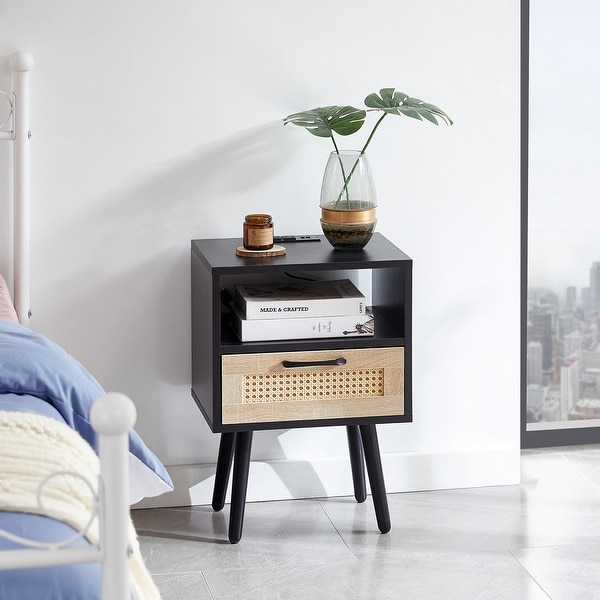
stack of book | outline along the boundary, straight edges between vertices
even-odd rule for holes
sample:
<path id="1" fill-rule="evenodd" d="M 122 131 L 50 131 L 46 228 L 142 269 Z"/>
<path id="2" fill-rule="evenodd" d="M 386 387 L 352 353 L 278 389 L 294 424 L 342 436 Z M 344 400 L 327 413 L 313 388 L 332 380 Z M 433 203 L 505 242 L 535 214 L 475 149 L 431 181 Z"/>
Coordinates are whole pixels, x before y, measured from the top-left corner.
<path id="1" fill-rule="evenodd" d="M 232 304 L 232 327 L 241 341 L 262 341 L 332 337 L 366 336 L 374 334 L 374 321 L 371 312 L 367 309 L 364 296 L 349 279 L 328 281 L 301 281 L 244 285 L 236 285 Z"/>

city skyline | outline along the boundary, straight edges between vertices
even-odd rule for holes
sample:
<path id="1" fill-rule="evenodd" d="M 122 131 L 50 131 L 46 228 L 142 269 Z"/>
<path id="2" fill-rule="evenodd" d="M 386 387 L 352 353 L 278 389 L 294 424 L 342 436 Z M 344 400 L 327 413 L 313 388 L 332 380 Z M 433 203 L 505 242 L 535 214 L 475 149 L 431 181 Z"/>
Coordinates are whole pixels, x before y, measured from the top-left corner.
<path id="1" fill-rule="evenodd" d="M 585 289 L 591 289 L 592 285 L 591 276 L 591 270 L 594 264 L 600 265 L 600 257 L 590 261 L 587 267 L 580 267 L 577 272 L 586 273 L 587 277 L 586 281 L 580 274 L 576 284 L 573 280 L 576 279 L 572 277 L 570 281 L 562 281 L 558 282 L 558 276 L 553 277 L 552 281 L 547 278 L 542 279 L 538 276 L 536 279 L 534 272 L 532 277 L 532 268 L 528 268 L 528 290 L 541 289 L 546 289 L 550 290 L 556 294 L 562 302 L 568 303 L 567 295 L 569 290 L 574 288 L 576 292 L 576 302 L 581 302 L 583 293 Z M 600 267 L 597 273 L 600 279 Z M 598 288 L 600 294 L 600 285 Z"/>
<path id="2" fill-rule="evenodd" d="M 571 285 L 558 291 L 546 286 L 528 288 L 527 363 L 527 423 L 545 423 L 593 419 L 600 418 L 600 261 L 593 261 L 588 267 L 588 284 L 577 289 Z"/>

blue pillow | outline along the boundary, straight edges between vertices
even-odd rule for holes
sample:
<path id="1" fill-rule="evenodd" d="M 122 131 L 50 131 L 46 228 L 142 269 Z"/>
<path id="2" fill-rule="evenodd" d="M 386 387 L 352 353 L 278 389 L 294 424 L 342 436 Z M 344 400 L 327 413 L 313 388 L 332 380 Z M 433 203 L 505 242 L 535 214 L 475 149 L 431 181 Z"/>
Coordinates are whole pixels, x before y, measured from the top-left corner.
<path id="1" fill-rule="evenodd" d="M 52 404 L 71 428 L 77 431 L 97 451 L 98 439 L 89 419 L 90 409 L 94 401 L 105 393 L 103 389 L 93 376 L 76 360 L 55 343 L 44 336 L 16 323 L 0 318 L 0 394 L 14 394 L 34 396 Z M 174 485 L 163 464 L 147 447 L 136 431 L 132 430 L 129 435 L 131 483 L 130 498 L 131 503 L 172 490 Z"/>

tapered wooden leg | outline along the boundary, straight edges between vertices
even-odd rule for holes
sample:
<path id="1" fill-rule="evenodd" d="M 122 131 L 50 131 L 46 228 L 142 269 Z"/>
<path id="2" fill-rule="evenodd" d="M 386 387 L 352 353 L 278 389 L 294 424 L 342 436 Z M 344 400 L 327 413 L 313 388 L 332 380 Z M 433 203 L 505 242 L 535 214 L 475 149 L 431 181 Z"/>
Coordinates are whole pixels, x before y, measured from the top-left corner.
<path id="1" fill-rule="evenodd" d="M 382 534 L 390 531 L 391 527 L 391 523 L 384 480 L 376 428 L 374 424 L 365 424 L 359 426 L 363 445 L 365 459 L 374 505 L 378 527 Z"/>
<path id="2" fill-rule="evenodd" d="M 361 503 L 365 501 L 367 496 L 364 466 L 364 455 L 359 426 L 350 424 L 347 428 L 347 433 L 349 449 L 349 453 L 351 466 L 355 498 L 357 502 Z"/>
<path id="3" fill-rule="evenodd" d="M 233 459 L 233 455 L 236 433 L 224 433 L 221 434 L 213 492 L 212 506 L 215 511 L 221 511 L 225 504 L 226 493 L 230 475 Z"/>
<path id="4" fill-rule="evenodd" d="M 233 470 L 232 493 L 229 529 L 229 539 L 232 544 L 238 543 L 242 536 L 243 523 L 250 461 L 252 438 L 252 431 L 243 431 L 236 434 L 235 452 Z"/>

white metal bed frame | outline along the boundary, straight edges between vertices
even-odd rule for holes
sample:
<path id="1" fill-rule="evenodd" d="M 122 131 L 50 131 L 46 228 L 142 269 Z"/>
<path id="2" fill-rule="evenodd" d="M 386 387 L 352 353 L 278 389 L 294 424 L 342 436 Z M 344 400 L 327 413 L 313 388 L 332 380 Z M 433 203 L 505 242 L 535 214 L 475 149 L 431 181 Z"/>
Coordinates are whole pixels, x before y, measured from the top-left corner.
<path id="1" fill-rule="evenodd" d="M 2 92 L 10 103 L 10 112 L 7 123 L 8 127 L 0 131 L 0 139 L 13 142 L 13 254 L 12 258 L 14 266 L 13 275 L 13 298 L 19 321 L 28 326 L 31 314 L 30 305 L 30 142 L 31 135 L 30 124 L 30 71 L 33 67 L 33 56 L 27 52 L 15 52 L 10 57 L 9 62 L 13 75 L 13 92 Z"/>
<path id="2" fill-rule="evenodd" d="M 129 600 L 131 591 L 129 558 L 132 552 L 129 536 L 129 489 L 128 434 L 136 419 L 136 410 L 132 401 L 122 394 L 110 393 L 99 398 L 92 407 L 90 419 L 99 436 L 100 478 L 95 502 L 100 531 L 99 544 L 85 547 L 68 547 L 73 538 L 62 543 L 43 545 L 32 541 L 29 548 L 0 552 L 0 570 L 62 565 L 74 563 L 100 562 L 102 570 L 102 599 L 107 600 Z M 28 52 L 14 52 L 8 60 L 12 71 L 13 88 L 11 92 L 0 91 L 9 100 L 10 114 L 4 124 L 0 123 L 0 140 L 13 142 L 13 215 L 14 223 L 13 246 L 13 296 L 16 310 L 21 324 L 29 325 L 30 313 L 30 237 L 29 228 L 30 206 L 30 165 L 29 156 L 30 122 L 29 106 L 30 100 L 29 72 L 33 66 L 33 58 Z M 7 533 L 6 538 L 15 537 Z"/>

